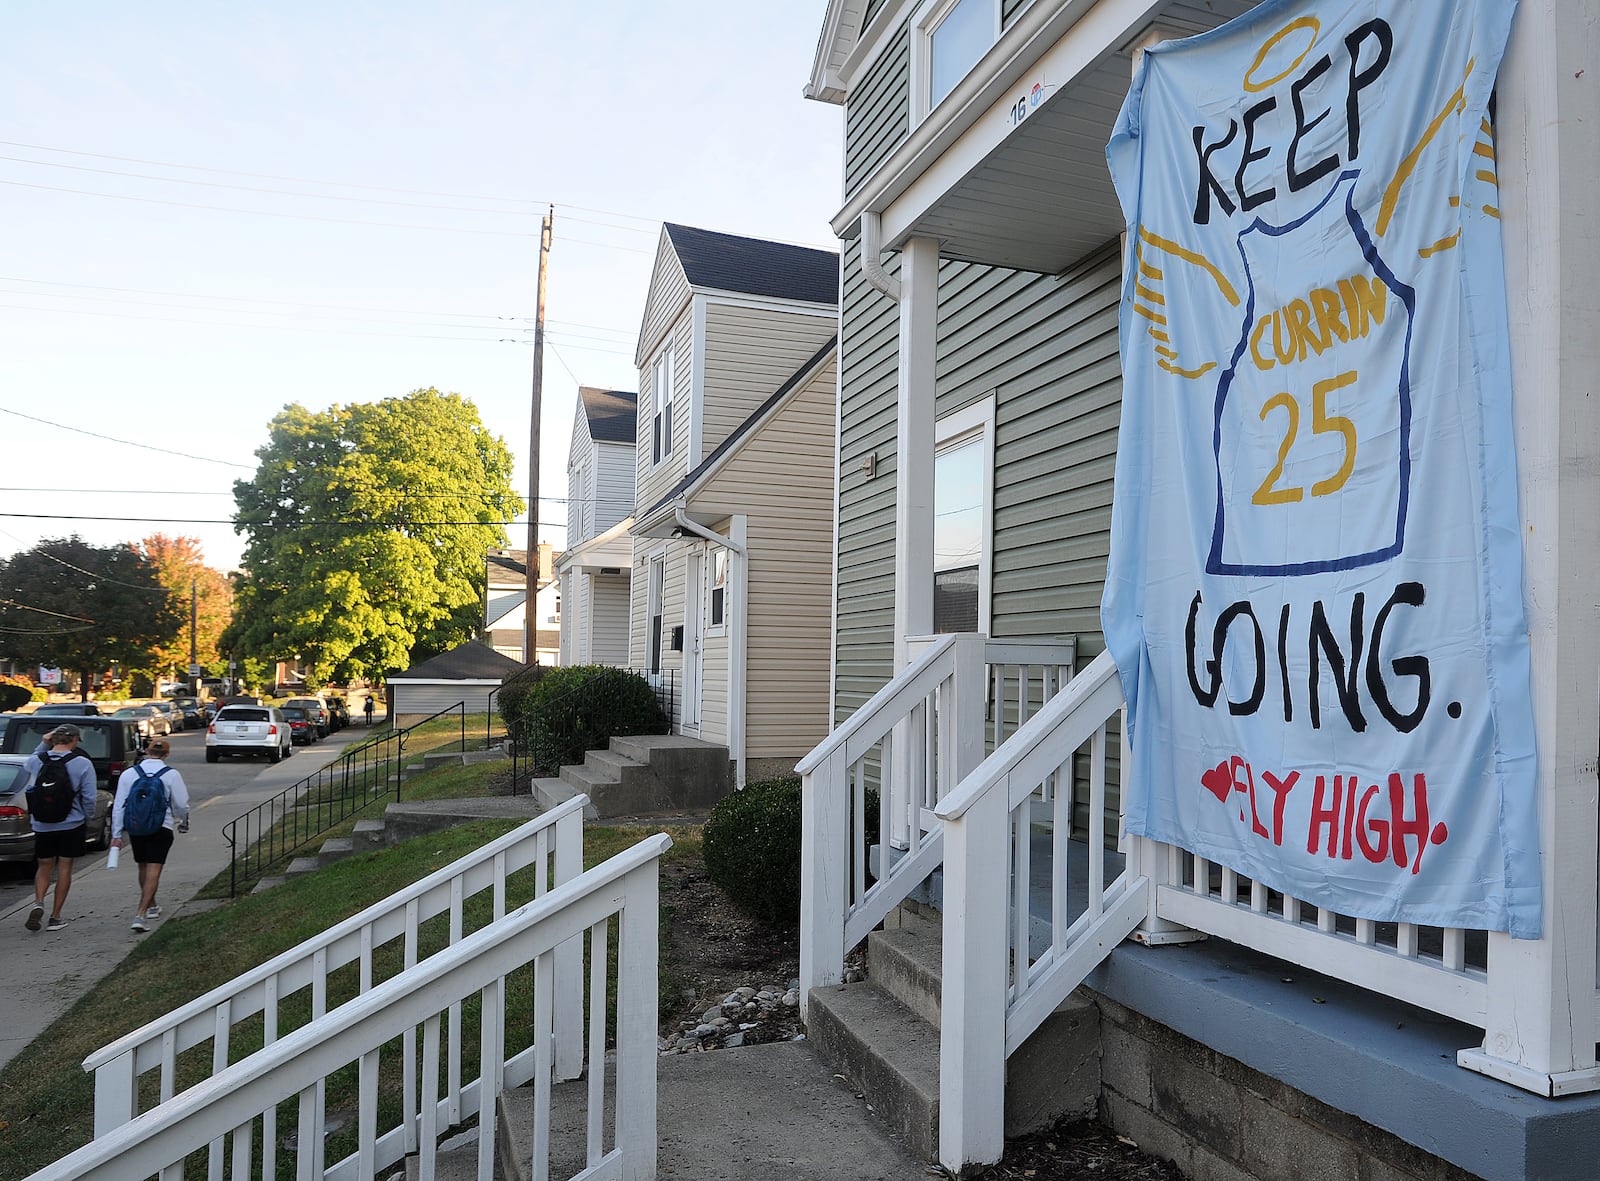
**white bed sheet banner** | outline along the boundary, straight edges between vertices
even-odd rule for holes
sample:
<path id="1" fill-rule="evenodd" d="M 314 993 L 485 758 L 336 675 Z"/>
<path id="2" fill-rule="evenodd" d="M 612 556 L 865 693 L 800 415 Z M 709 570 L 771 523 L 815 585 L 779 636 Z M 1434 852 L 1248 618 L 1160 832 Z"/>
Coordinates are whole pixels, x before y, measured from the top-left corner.
<path id="1" fill-rule="evenodd" d="M 1541 894 L 1529 657 L 1523 604 L 1504 285 L 1492 120 L 1492 91 L 1515 7 L 1513 0 L 1410 0 L 1406 3 L 1269 0 L 1224 27 L 1145 52 L 1107 151 L 1129 230 L 1120 326 L 1125 379 L 1104 629 L 1127 693 L 1133 769 L 1126 806 L 1127 831 L 1181 846 L 1285 893 L 1356 917 L 1540 934 Z"/>

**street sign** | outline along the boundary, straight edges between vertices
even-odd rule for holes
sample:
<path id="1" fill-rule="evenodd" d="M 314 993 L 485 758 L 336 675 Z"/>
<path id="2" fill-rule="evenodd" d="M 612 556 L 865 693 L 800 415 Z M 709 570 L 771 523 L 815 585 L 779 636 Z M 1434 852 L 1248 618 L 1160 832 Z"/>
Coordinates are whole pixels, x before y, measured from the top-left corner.
<path id="1" fill-rule="evenodd" d="M 188 676 L 192 678 L 201 676 L 203 671 L 201 667 L 198 663 L 191 663 L 188 667 Z"/>

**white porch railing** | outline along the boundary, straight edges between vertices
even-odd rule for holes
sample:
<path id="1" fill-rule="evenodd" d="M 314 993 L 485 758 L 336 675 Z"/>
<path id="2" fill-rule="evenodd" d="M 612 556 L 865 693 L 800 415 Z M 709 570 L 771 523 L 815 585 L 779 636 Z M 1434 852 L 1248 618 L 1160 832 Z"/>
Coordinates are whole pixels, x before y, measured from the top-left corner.
<path id="1" fill-rule="evenodd" d="M 209 1073 L 220 1074 L 237 1054 L 240 1024 L 259 1021 L 261 1042 L 270 1047 L 288 1032 L 280 1028 L 282 1005 L 295 993 L 309 988 L 311 1021 L 340 1010 L 338 1001 L 330 998 L 330 979 L 338 969 L 355 963 L 355 998 L 374 989 L 375 962 L 386 944 L 402 940 L 399 970 L 413 968 L 424 957 L 422 925 L 435 916 L 446 915 L 445 947 L 462 942 L 467 901 L 486 891 L 491 892 L 491 917 L 497 921 L 508 912 L 508 878 L 522 869 L 532 870 L 520 901 L 539 897 L 582 873 L 582 810 L 587 798 L 580 795 L 286 952 L 91 1054 L 83 1064 L 95 1077 L 95 1134 L 98 1138 L 139 1115 L 141 1077 L 159 1069 L 159 1084 L 145 1088 L 146 1096 L 165 1105 L 178 1093 L 181 1054 L 209 1043 Z M 582 1070 L 581 957 L 577 941 L 555 953 L 554 1068 L 557 1079 L 575 1078 Z M 444 1090 L 451 1123 L 458 1121 L 462 1099 L 462 1011 L 457 1003 L 446 1013 L 447 1053 Z M 414 1116 L 418 1112 L 416 1030 L 404 1033 L 403 1107 Z M 278 1143 L 273 1110 L 265 1111 L 262 1148 L 270 1177 Z M 418 1121 L 406 1119 L 401 1139 L 404 1152 L 417 1152 Z M 221 1168 L 221 1142 L 213 1146 L 213 1170 Z"/>
<path id="2" fill-rule="evenodd" d="M 810 988 L 842 980 L 844 955 L 941 865 L 944 834 L 932 811 L 983 758 L 1055 697 L 1073 677 L 1076 649 L 1074 641 L 996 641 L 977 634 L 953 634 L 912 640 L 913 662 L 796 765 L 803 779 L 801 1004 L 804 1009 Z M 877 828 L 882 838 L 876 881 L 872 881 L 866 790 L 873 780 L 882 785 Z"/>
<path id="3" fill-rule="evenodd" d="M 508 1085 L 535 1080 L 535 1111 L 529 1176 L 547 1181 L 551 1154 L 550 1084 L 554 1069 L 558 955 L 585 937 L 590 964 L 587 1011 L 589 1064 L 584 1163 L 568 1176 L 585 1179 L 654 1177 L 658 924 L 658 861 L 672 841 L 660 833 L 512 912 L 346 1004 L 295 1031 L 35 1173 L 28 1181 L 116 1181 L 159 1174 L 164 1181 L 181 1180 L 188 1156 L 215 1145 L 210 1177 L 274 1176 L 256 1153 L 274 1140 L 269 1121 L 280 1102 L 298 1102 L 297 1176 L 304 1181 L 350 1177 L 368 1181 L 402 1155 L 402 1139 L 416 1143 L 420 1177 L 433 1177 L 439 1132 L 477 1115 L 477 1176 L 485 1181 L 495 1174 L 497 1098 Z M 356 1081 L 355 1152 L 329 1167 L 324 1160 L 326 1083 L 332 1074 L 353 1069 Z M 406 1037 L 419 1032 L 421 1102 L 396 1128 L 380 1129 L 379 1081 L 398 1053 L 408 1062 L 418 1055 Z M 478 1062 L 493 1064 L 450 1096 L 442 1058 L 459 1046 L 460 1032 L 449 1032 L 450 1014 L 476 998 L 481 1008 Z M 507 976 L 531 963 L 533 1044 L 520 1054 L 506 1056 Z M 615 1105 L 608 1112 L 604 1096 L 608 941 L 614 923 L 617 953 Z"/>
<path id="4" fill-rule="evenodd" d="M 806 777 L 802 917 L 802 990 L 841 979 L 843 955 L 937 868 L 943 867 L 945 908 L 941 1052 L 941 1163 L 952 1169 L 997 1161 L 1002 1150 L 1004 1062 L 1125 935 L 1155 944 L 1217 936 L 1481 1028 L 1486 1027 L 1491 994 L 1481 932 L 1354 919 L 1288 896 L 1177 848 L 1144 839 L 1123 839 L 1120 854 L 1107 849 L 1099 824 L 1106 806 L 1108 732 L 1124 701 L 1111 657 L 1104 653 L 1037 709 L 980 765 L 985 723 L 980 706 L 962 700 L 976 657 L 960 637 L 944 637 L 799 765 Z M 888 745 L 895 721 L 916 706 L 948 720 L 926 749 L 952 752 L 924 782 L 914 841 L 881 880 L 867 886 L 861 833 L 863 760 L 876 744 Z M 1088 754 L 1088 828 L 1073 829 L 1073 765 Z M 952 766 L 961 771 L 959 787 L 944 791 Z"/>

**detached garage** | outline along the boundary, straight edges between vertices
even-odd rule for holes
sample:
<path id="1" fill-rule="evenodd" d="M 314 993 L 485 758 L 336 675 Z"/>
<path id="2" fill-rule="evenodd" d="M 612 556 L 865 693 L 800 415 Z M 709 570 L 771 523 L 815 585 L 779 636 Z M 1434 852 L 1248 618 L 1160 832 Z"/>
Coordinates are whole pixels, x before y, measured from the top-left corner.
<path id="1" fill-rule="evenodd" d="M 522 665 L 475 640 L 388 677 L 388 714 L 395 726 L 406 726 L 462 702 L 468 714 L 493 712 L 496 704 L 496 695 L 503 681 L 522 669 Z"/>

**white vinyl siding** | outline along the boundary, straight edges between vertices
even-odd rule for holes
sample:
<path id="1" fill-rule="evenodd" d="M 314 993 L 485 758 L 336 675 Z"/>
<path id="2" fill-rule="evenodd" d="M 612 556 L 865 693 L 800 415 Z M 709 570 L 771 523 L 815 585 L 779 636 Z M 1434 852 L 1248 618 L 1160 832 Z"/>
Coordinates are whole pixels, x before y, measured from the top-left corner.
<path id="1" fill-rule="evenodd" d="M 629 663 L 628 654 L 629 627 L 628 622 L 629 598 L 629 578 L 625 575 L 592 574 L 589 579 L 589 621 L 591 640 L 588 663 L 625 666 Z"/>
<path id="2" fill-rule="evenodd" d="M 593 487 L 594 465 L 596 447 L 588 428 L 588 419 L 583 407 L 581 394 L 577 401 L 567 463 L 568 480 L 567 545 L 573 546 L 595 535 L 593 508 Z"/>
<path id="3" fill-rule="evenodd" d="M 633 513 L 634 507 L 635 456 L 633 445 L 597 441 L 594 445 L 595 456 L 591 511 L 592 530 L 582 540 L 603 533 Z"/>
<path id="4" fill-rule="evenodd" d="M 394 711 L 397 716 L 410 716 L 419 719 L 453 707 L 458 703 L 464 703 L 466 714 L 493 713 L 499 685 L 463 684 L 448 682 L 426 682 L 414 684 L 391 682 L 394 704 Z"/>
<path id="5" fill-rule="evenodd" d="M 564 607 L 563 620 L 560 630 L 559 663 L 564 666 L 587 663 L 587 637 L 584 588 L 585 577 L 582 572 L 566 571 L 560 575 L 561 599 Z"/>
<path id="6" fill-rule="evenodd" d="M 708 300 L 705 317 L 703 400 L 701 411 L 701 457 L 709 455 L 837 332 L 837 315 L 833 309 L 811 315 L 797 310 L 726 303 Z"/>

